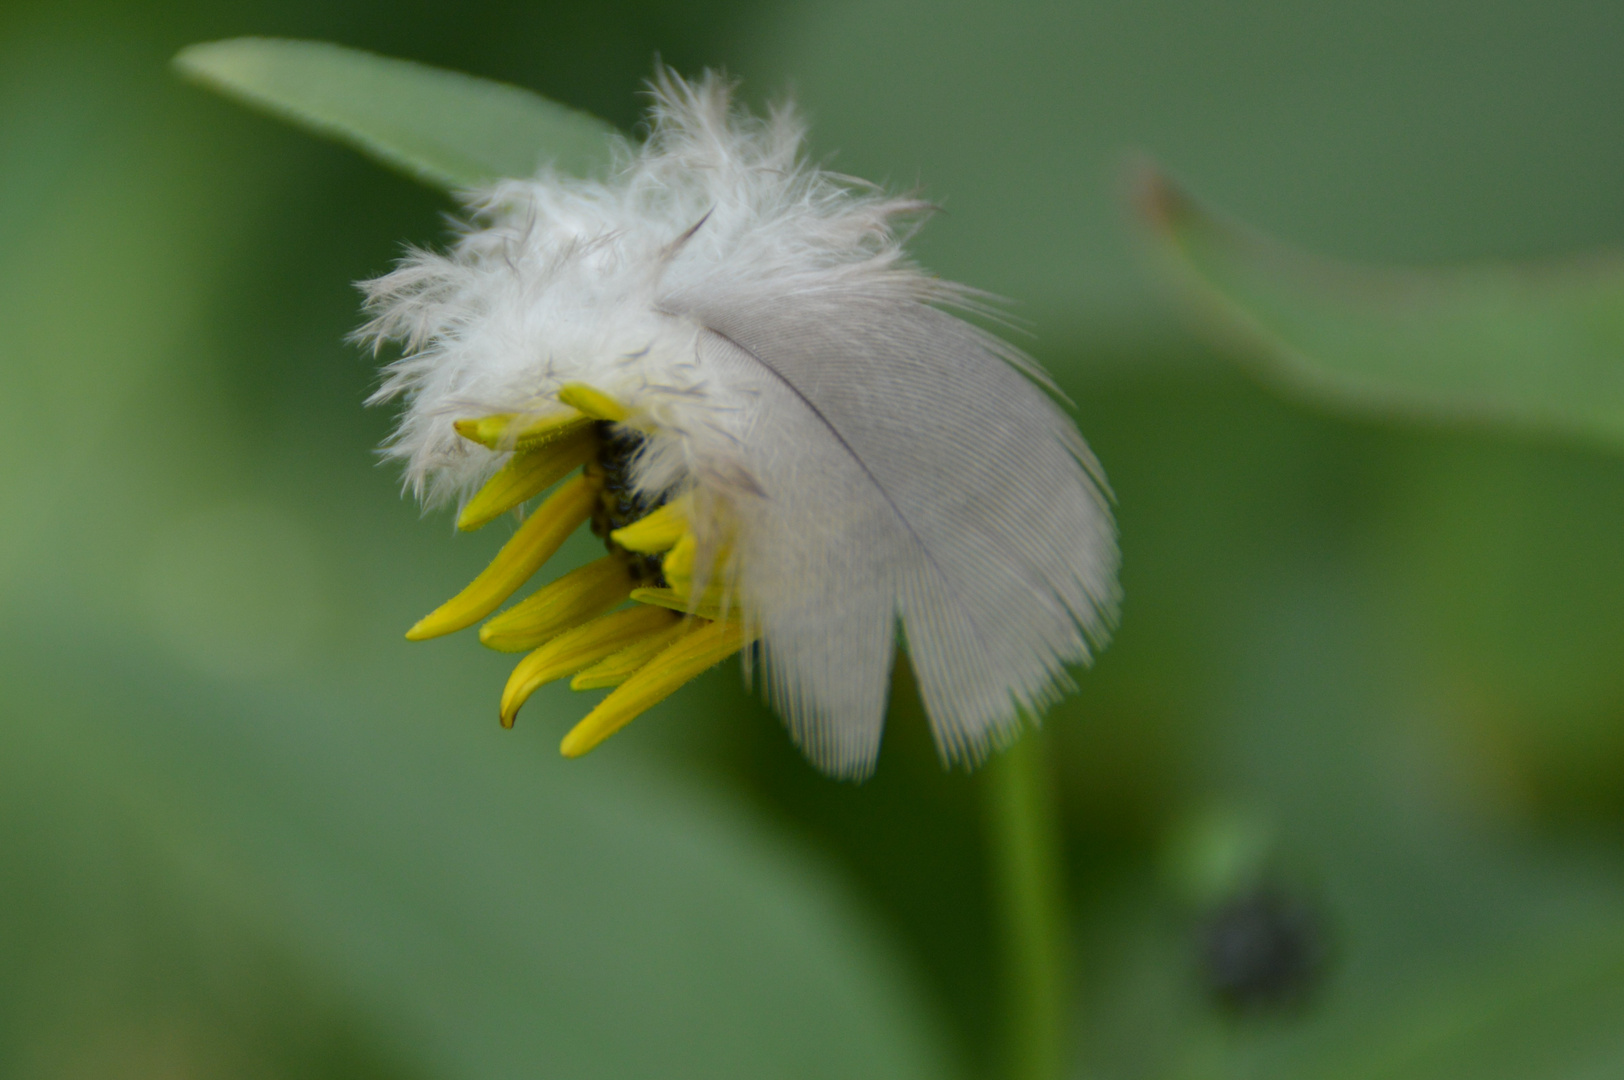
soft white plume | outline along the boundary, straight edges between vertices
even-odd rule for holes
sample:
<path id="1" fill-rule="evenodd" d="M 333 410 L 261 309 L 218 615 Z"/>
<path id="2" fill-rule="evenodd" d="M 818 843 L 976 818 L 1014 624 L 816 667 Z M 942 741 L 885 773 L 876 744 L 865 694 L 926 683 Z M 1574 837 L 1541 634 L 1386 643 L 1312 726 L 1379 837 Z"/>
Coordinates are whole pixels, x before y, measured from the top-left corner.
<path id="1" fill-rule="evenodd" d="M 943 757 L 974 762 L 1065 686 L 1065 665 L 1087 661 L 1111 630 L 1117 598 L 1115 534 L 1099 469 L 1072 425 L 1033 379 L 1042 377 L 1021 353 L 940 309 L 964 300 L 967 291 L 928 276 L 905 260 L 898 233 L 930 208 L 808 164 L 802 153 L 803 127 L 789 108 L 757 120 L 732 107 L 727 83 L 712 75 L 692 84 L 665 73 L 656 82 L 649 140 L 624 149 L 621 165 L 605 183 L 553 175 L 503 182 L 468 199 L 471 222 L 446 255 L 416 250 L 393 272 L 365 285 L 373 318 L 360 336 L 404 345 L 375 400 L 404 396 L 407 405 L 388 452 L 405 461 L 408 483 L 431 503 L 468 494 L 503 458 L 456 435 L 459 417 L 554 411 L 560 385 L 586 382 L 630 406 L 648 438 L 633 479 L 649 497 L 692 491 L 702 549 L 731 551 L 722 575 L 762 634 L 759 662 L 770 697 L 811 759 L 835 775 L 864 775 L 876 757 L 899 623 Z"/>

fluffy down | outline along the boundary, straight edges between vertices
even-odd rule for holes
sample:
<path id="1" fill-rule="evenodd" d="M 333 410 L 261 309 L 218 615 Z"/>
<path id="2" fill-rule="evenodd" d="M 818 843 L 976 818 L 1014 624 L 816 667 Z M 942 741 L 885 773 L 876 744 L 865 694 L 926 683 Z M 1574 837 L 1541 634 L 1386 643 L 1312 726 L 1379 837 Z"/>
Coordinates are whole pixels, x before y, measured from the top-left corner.
<path id="1" fill-rule="evenodd" d="M 561 384 L 585 382 L 625 402 L 648 439 L 633 479 L 650 497 L 692 492 L 702 550 L 726 555 L 717 574 L 762 634 L 757 660 L 769 696 L 812 761 L 833 775 L 863 776 L 876 759 L 899 625 L 944 759 L 973 763 L 1066 687 L 1065 666 L 1088 661 L 1114 623 L 1118 553 L 1102 474 L 1073 426 L 1034 379 L 1042 376 L 1019 352 L 942 310 L 966 299 L 966 290 L 930 277 L 905 260 L 899 235 L 930 208 L 814 167 L 803 158 L 803 126 L 788 108 L 759 120 L 731 107 L 727 84 L 712 75 L 692 85 L 666 73 L 656 81 L 648 142 L 623 148 L 620 166 L 606 183 L 553 175 L 504 182 L 468 198 L 470 221 L 446 255 L 414 250 L 392 273 L 364 285 L 372 318 L 360 337 L 404 346 L 374 401 L 404 397 L 403 418 L 386 451 L 405 462 L 407 484 L 430 504 L 465 496 L 502 464 L 502 457 L 460 438 L 451 426 L 458 417 L 555 411 Z"/>

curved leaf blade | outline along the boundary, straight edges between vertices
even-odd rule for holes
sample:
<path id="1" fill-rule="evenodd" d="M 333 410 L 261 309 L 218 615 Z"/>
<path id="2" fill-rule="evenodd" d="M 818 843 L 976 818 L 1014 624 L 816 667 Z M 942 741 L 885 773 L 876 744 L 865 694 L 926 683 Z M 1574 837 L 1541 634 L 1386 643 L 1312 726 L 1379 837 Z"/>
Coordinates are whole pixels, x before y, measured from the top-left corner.
<path id="1" fill-rule="evenodd" d="M 21 1056 L 90 1041 L 102 1025 L 131 1023 L 145 994 L 184 999 L 197 979 L 208 996 L 257 1007 L 250 944 L 286 968 L 332 1022 L 361 1031 L 382 1060 L 410 1063 L 413 1076 L 516 1080 L 542 1075 L 594 1080 L 756 1080 L 762 1076 L 864 1080 L 942 1080 L 959 1076 L 928 1006 L 859 901 L 781 837 L 702 787 L 653 768 L 599 763 L 589 774 L 556 756 L 552 735 L 527 747 L 454 722 L 465 687 L 428 706 L 421 689 L 378 669 L 351 688 L 296 677 L 268 697 L 190 675 L 157 656 L 109 650 L 107 679 L 52 705 L 90 725 L 52 723 L 43 709 L 68 657 L 40 623 L 36 650 L 20 653 L 0 627 L 0 674 L 10 706 L 0 732 L 0 882 L 0 957 L 9 964 L 0 995 L 0 1022 L 26 1036 L 0 1042 L 0 1073 Z M 14 1000 L 47 995 L 52 1023 L 32 1023 Z M 110 1021 L 78 999 L 86 983 L 109 1000 Z M 153 906 L 123 918 L 110 898 L 127 896 Z M 64 947 L 80 936 L 112 942 L 96 952 Z M 39 940 L 50 946 L 29 954 L 16 944 Z"/>
<path id="2" fill-rule="evenodd" d="M 348 145 L 427 184 L 449 191 L 468 189 L 504 177 L 528 177 L 544 164 L 570 175 L 588 175 L 608 168 L 618 133 L 611 124 L 515 86 L 323 42 L 254 38 L 240 38 L 186 47 L 172 61 L 184 78 L 315 133 Z"/>
<path id="3" fill-rule="evenodd" d="M 1208 214 L 1161 175 L 1147 172 L 1138 191 L 1141 213 L 1152 229 L 1170 273 L 1210 316 L 1209 329 L 1240 350 L 1266 379 L 1331 407 L 1551 432 L 1624 449 L 1624 256 L 1602 254 L 1539 265 L 1496 263 L 1422 270 L 1354 267 L 1307 255 Z"/>

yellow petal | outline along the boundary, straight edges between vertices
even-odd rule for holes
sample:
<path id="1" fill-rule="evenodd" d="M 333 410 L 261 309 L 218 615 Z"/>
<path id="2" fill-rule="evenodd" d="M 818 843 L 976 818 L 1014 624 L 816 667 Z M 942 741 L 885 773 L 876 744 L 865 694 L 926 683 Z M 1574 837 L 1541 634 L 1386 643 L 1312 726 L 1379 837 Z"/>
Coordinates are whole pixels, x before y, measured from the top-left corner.
<path id="1" fill-rule="evenodd" d="M 585 754 L 637 716 L 670 695 L 687 682 L 739 650 L 747 643 L 741 624 L 730 620 L 706 623 L 681 637 L 613 691 L 566 735 L 560 746 L 562 755 L 573 758 Z"/>
<path id="2" fill-rule="evenodd" d="M 610 539 L 627 551 L 650 554 L 665 552 L 677 545 L 687 531 L 690 500 L 689 496 L 682 496 L 654 510 L 636 522 L 611 532 Z"/>
<path id="3" fill-rule="evenodd" d="M 590 514 L 597 497 L 599 484 L 584 475 L 566 483 L 536 509 L 481 573 L 456 596 L 413 626 L 406 635 L 409 640 L 423 640 L 460 630 L 487 616 L 516 591 Z"/>
<path id="4" fill-rule="evenodd" d="M 576 427 L 568 435 L 530 449 L 517 451 L 502 469 L 488 480 L 463 509 L 457 521 L 457 528 L 466 531 L 476 529 L 547 489 L 572 470 L 591 460 L 596 453 L 597 443 L 590 425 Z"/>
<path id="5" fill-rule="evenodd" d="M 662 562 L 662 574 L 670 588 L 685 597 L 691 591 L 693 571 L 697 549 L 697 538 L 690 532 L 684 534 L 666 554 Z"/>
<path id="6" fill-rule="evenodd" d="M 560 389 L 557 396 L 559 401 L 596 420 L 615 422 L 625 421 L 630 412 L 619 402 L 609 395 L 586 384 L 570 383 Z"/>
<path id="7" fill-rule="evenodd" d="M 727 602 L 727 598 L 720 589 L 710 588 L 696 601 L 671 589 L 647 588 L 638 588 L 631 591 L 630 598 L 635 602 L 662 607 L 667 609 L 708 619 L 720 619 L 737 614 L 737 605 Z"/>
<path id="8" fill-rule="evenodd" d="M 539 686 L 589 666 L 606 656 L 615 655 L 640 639 L 651 636 L 661 640 L 681 623 L 680 617 L 670 612 L 646 607 L 636 607 L 603 616 L 554 638 L 522 660 L 514 669 L 503 692 L 499 716 L 504 727 L 511 727 L 520 707 Z"/>
<path id="9" fill-rule="evenodd" d="M 577 673 L 571 681 L 571 689 L 579 691 L 618 686 L 681 636 L 704 624 L 693 620 L 679 618 L 664 629 L 627 646 Z M 659 608 L 646 608 L 642 610 L 659 610 L 676 619 L 675 613 Z"/>
<path id="10" fill-rule="evenodd" d="M 538 418 L 508 413 L 476 418 L 460 419 L 454 422 L 454 429 L 465 438 L 494 450 L 528 450 L 573 436 L 590 427 L 593 421 L 579 410 L 569 409 Z"/>
<path id="11" fill-rule="evenodd" d="M 627 599 L 635 583 L 622 557 L 611 555 L 571 571 L 492 619 L 480 629 L 481 643 L 498 651 L 515 652 L 533 649 L 569 629 L 593 619 Z"/>

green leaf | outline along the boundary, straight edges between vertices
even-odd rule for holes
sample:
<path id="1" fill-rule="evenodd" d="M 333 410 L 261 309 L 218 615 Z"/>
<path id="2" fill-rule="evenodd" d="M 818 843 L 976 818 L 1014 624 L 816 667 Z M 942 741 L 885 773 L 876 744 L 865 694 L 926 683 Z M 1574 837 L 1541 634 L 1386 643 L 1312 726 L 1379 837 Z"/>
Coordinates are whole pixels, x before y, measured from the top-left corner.
<path id="1" fill-rule="evenodd" d="M 815 120 L 811 133 L 816 156 L 836 151 L 841 172 L 917 183 L 952 210 L 925 227 L 909 248 L 932 271 L 1014 300 L 1053 370 L 1064 344 L 1082 374 L 1119 355 L 1140 365 L 1165 355 L 1165 310 L 1159 310 L 1123 233 L 1118 177 L 1124 147 L 1147 147 L 1202 183 L 1244 185 L 1250 199 L 1286 220 L 1309 221 L 1330 241 L 1395 252 L 1533 250 L 1571 236 L 1620 235 L 1619 154 L 1624 95 L 1601 89 L 1615 86 L 1621 6 L 1577 3 L 1554 11 L 1507 0 L 1472 5 L 1472 33 L 1461 35 L 1459 8 L 1391 0 L 1309 5 L 1278 0 L 1220 7 L 1198 0 L 1142 4 L 960 0 L 910 0 L 792 5 L 770 31 L 731 35 L 728 64 L 757 88 L 792 73 L 798 101 Z M 1447 52 L 1420 46 L 1429 41 L 1453 41 Z"/>
<path id="2" fill-rule="evenodd" d="M 1498 263 L 1427 270 L 1362 268 L 1342 265 L 1295 251 L 1211 216 L 1159 175 L 1149 174 L 1141 187 L 1141 211 L 1161 242 L 1169 272 L 1200 301 L 1214 333 L 1244 353 L 1267 380 L 1337 408 L 1537 430 L 1624 447 L 1624 258 L 1600 255 L 1540 265 Z"/>
<path id="3" fill-rule="evenodd" d="M 86 956 L 64 947 L 26 952 L 31 966 L 7 965 L 12 989 L 0 994 L 0 1018 L 15 1022 L 30 995 L 48 995 L 54 1022 L 1 1054 L 47 1053 L 141 1019 L 145 987 L 169 1001 L 222 993 L 254 1005 L 257 975 L 240 955 L 254 945 L 307 986 L 304 997 L 331 1002 L 325 1023 L 366 1032 L 373 1051 L 429 1077 L 724 1077 L 935 1078 L 951 1074 L 927 1013 L 893 955 L 845 890 L 730 803 L 660 771 L 598 759 L 581 768 L 557 758 L 555 730 L 502 734 L 426 681 L 373 677 L 367 686 L 314 690 L 306 682 L 240 694 L 114 646 L 103 651 L 106 680 L 73 692 L 69 655 L 48 630 L 32 650 L 5 649 L 0 669 L 12 708 L 0 740 L 0 823 L 28 822 L 0 859 L 10 889 L 0 892 L 0 915 L 19 941 L 107 941 Z M 107 968 L 106 953 L 196 957 L 129 970 Z M 144 906 L 130 913 L 106 899 L 127 895 Z M 94 1010 L 81 1000 L 83 986 L 99 987 Z M 77 881 L 94 900 L 71 903 Z"/>
<path id="4" fill-rule="evenodd" d="M 453 192 L 505 177 L 527 177 L 545 164 L 571 175 L 588 175 L 609 165 L 617 132 L 610 124 L 517 87 L 322 42 L 242 38 L 186 47 L 174 58 L 174 65 L 184 77 L 309 130 L 350 145 L 430 185 Z"/>
<path id="5" fill-rule="evenodd" d="M 1326 1063 L 1322 1073 L 1299 1073 L 1331 1080 L 1416 1080 L 1467 1075 L 1482 1080 L 1521 1080 L 1528 1077 L 1585 1079 L 1616 1074 L 1624 1064 L 1624 1031 L 1617 1021 L 1624 1007 L 1624 944 L 1616 926 L 1603 930 L 1577 934 L 1540 954 L 1495 956 L 1480 969 L 1461 972 L 1406 1009 L 1397 1011 L 1385 1028 L 1386 1036 Z"/>

